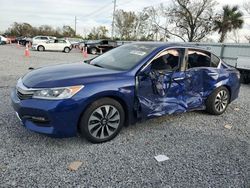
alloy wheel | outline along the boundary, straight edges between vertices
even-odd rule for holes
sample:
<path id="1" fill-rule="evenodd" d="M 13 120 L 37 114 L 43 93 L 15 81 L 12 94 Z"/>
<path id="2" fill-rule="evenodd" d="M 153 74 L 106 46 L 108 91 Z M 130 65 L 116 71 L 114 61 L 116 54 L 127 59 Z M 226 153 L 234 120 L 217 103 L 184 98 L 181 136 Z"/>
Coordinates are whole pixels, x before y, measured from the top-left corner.
<path id="1" fill-rule="evenodd" d="M 227 91 L 223 90 L 221 90 L 221 92 L 220 90 L 216 96 L 215 101 L 215 109 L 219 112 L 223 112 L 226 108 L 228 104 L 228 95 Z"/>
<path id="2" fill-rule="evenodd" d="M 90 116 L 89 120 L 88 121 L 88 129 L 91 135 L 96 138 L 99 139 L 104 139 L 110 137 L 115 133 L 119 126 L 120 122 L 120 114 L 119 112 L 114 106 L 110 105 L 103 105 L 94 110 Z"/>

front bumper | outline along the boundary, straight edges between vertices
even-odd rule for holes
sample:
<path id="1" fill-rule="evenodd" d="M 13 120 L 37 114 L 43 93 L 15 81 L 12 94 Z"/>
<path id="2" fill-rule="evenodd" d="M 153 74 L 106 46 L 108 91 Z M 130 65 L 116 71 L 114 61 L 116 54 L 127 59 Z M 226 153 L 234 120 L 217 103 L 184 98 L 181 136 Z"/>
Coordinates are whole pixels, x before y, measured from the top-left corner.
<path id="1" fill-rule="evenodd" d="M 28 129 L 36 132 L 50 135 L 56 137 L 68 137 L 75 136 L 77 132 L 77 124 L 83 109 L 82 105 L 78 104 L 78 101 L 73 99 L 57 100 L 50 100 L 32 99 L 20 100 L 17 95 L 15 88 L 11 93 L 12 105 L 23 125 Z"/>

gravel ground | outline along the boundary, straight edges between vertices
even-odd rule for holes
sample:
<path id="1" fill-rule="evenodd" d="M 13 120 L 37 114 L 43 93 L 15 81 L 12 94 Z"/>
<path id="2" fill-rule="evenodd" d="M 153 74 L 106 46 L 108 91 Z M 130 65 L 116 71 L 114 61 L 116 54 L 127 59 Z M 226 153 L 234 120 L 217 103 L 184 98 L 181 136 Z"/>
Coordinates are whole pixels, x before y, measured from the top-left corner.
<path id="1" fill-rule="evenodd" d="M 220 116 L 212 116 L 202 112 L 194 112 L 177 115 L 172 115 L 150 120 L 124 128 L 116 138 L 109 142 L 101 144 L 92 144 L 78 137 L 62 139 L 57 139 L 31 132 L 20 125 L 10 104 L 10 89 L 15 86 L 16 80 L 27 71 L 30 66 L 35 68 L 53 64 L 74 62 L 83 60 L 82 54 L 75 50 L 68 54 L 57 52 L 31 52 L 31 58 L 23 58 L 24 48 L 18 48 L 14 45 L 0 46 L 0 144 L 0 187 L 238 187 L 250 187 L 250 110 L 250 85 L 242 85 L 239 99 L 231 104 L 226 112 Z M 84 162 L 77 171 L 72 172 L 67 169 L 68 165 L 77 159 Z M 169 156 L 169 160 L 159 163 L 153 157 L 160 154 Z M 227 129 L 223 126 L 229 123 L 233 128 Z"/>

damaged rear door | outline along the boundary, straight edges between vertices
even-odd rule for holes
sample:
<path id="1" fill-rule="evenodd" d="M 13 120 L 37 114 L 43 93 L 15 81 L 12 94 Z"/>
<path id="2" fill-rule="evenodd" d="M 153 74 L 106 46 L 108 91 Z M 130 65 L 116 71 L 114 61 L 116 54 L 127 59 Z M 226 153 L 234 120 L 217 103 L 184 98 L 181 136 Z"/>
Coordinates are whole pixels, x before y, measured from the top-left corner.
<path id="1" fill-rule="evenodd" d="M 140 113 L 139 114 L 141 118 L 145 118 L 155 116 L 160 116 L 166 114 L 170 114 L 178 112 L 182 112 L 186 111 L 185 98 L 185 84 L 186 76 L 184 71 L 184 60 L 185 48 L 177 48 L 173 49 L 168 49 L 160 53 L 139 72 L 136 78 L 136 85 L 137 83 L 136 94 L 139 102 L 140 110 L 139 108 Z"/>

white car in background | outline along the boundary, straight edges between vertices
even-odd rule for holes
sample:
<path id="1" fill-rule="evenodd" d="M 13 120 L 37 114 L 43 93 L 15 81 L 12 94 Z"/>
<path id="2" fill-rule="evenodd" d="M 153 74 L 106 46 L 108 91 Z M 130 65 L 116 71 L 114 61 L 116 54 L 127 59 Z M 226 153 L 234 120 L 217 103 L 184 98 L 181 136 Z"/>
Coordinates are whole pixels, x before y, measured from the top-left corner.
<path id="1" fill-rule="evenodd" d="M 33 44 L 32 47 L 33 50 L 42 51 L 61 51 L 67 53 L 69 53 L 71 51 L 72 47 L 71 43 L 67 40 L 63 39 L 52 39 L 45 42 L 41 42 L 37 44 Z"/>
<path id="2" fill-rule="evenodd" d="M 5 37 L 1 35 L 0 36 L 0 41 L 3 43 L 7 44 L 8 43 L 8 39 Z"/>
<path id="3" fill-rule="evenodd" d="M 46 36 L 35 36 L 37 37 L 33 37 L 32 40 L 32 44 L 36 44 L 44 42 L 46 42 L 51 39 L 56 39 L 56 37 Z"/>

